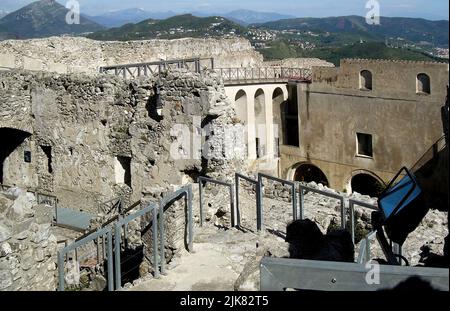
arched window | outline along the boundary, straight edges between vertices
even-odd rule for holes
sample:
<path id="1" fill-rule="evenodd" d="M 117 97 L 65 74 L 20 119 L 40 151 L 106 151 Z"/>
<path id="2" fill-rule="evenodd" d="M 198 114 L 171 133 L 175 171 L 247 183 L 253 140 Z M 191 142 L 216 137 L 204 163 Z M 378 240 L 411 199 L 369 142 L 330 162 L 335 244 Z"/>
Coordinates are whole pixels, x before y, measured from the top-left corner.
<path id="1" fill-rule="evenodd" d="M 417 88 L 416 92 L 418 93 L 425 94 L 430 94 L 431 91 L 430 78 L 427 74 L 421 73 L 417 75 L 417 84 L 416 88 Z"/>
<path id="2" fill-rule="evenodd" d="M 371 72 L 367 70 L 364 70 L 360 72 L 360 89 L 365 90 L 372 90 L 372 74 Z"/>

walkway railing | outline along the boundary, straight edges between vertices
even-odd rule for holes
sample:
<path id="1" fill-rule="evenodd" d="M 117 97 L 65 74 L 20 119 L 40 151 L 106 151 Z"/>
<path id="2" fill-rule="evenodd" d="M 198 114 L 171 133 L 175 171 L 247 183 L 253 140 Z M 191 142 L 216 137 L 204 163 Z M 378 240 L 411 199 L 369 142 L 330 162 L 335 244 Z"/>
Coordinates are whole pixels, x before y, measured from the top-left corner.
<path id="1" fill-rule="evenodd" d="M 240 211 L 240 193 L 239 195 L 240 181 L 241 179 L 246 181 L 256 186 L 256 189 L 258 185 L 258 181 L 242 174 L 236 172 L 235 177 L 235 191 L 236 201 L 237 221 L 237 226 L 239 227 L 241 226 Z M 257 218 L 258 216 L 258 211 L 257 213 Z"/>
<path id="2" fill-rule="evenodd" d="M 183 68 L 199 74 L 204 69 L 214 69 L 214 58 L 191 58 L 193 59 L 170 60 L 166 60 L 155 62 L 128 64 L 110 66 L 100 67 L 100 73 L 111 74 L 125 78 L 135 78 L 143 76 L 149 76 L 162 73 L 170 69 L 178 69 Z"/>
<path id="3" fill-rule="evenodd" d="M 312 78 L 312 72 L 310 69 L 302 68 L 269 67 L 259 67 L 251 68 L 244 67 L 242 68 L 219 68 L 215 70 L 222 78 L 225 84 L 239 83 L 264 82 L 278 82 L 299 81 L 310 82 Z"/>
<path id="4" fill-rule="evenodd" d="M 150 214 L 152 215 L 152 245 L 154 269 L 154 275 L 156 279 L 161 274 L 165 275 L 165 247 L 164 208 L 178 199 L 184 196 L 187 210 L 187 245 L 189 252 L 193 252 L 193 219 L 192 200 L 193 198 L 192 185 L 188 185 L 172 193 L 167 195 L 159 201 L 159 206 L 154 203 L 150 203 L 144 208 L 130 215 L 126 215 L 141 204 L 141 200 L 135 203 L 107 222 L 99 229 L 92 230 L 58 252 L 58 264 L 59 282 L 58 289 L 61 291 L 65 290 L 65 262 L 69 260 L 68 254 L 73 251 L 75 252 L 74 260 L 78 262 L 78 248 L 87 247 L 90 242 L 96 243 L 97 261 L 97 265 L 106 260 L 107 264 L 107 273 L 108 291 L 120 290 L 122 285 L 121 256 L 123 240 L 126 240 L 126 227 L 132 221 L 140 217 Z M 125 227 L 124 235 L 122 237 L 122 229 Z"/>
<path id="5" fill-rule="evenodd" d="M 303 219 L 304 215 L 303 213 L 304 209 L 304 198 L 305 192 L 311 192 L 316 193 L 322 195 L 326 197 L 332 198 L 340 201 L 341 223 L 341 228 L 344 229 L 346 228 L 346 216 L 344 198 L 342 195 L 334 194 L 329 192 L 323 191 L 302 185 L 300 184 L 299 188 L 300 188 L 299 194 L 300 198 L 300 203 L 301 219 Z"/>
<path id="6" fill-rule="evenodd" d="M 154 277 L 159 278 L 158 250 L 158 223 L 157 219 L 158 213 L 158 207 L 155 203 L 150 203 L 147 207 L 134 214 L 121 219 L 116 223 L 115 228 L 115 253 L 114 257 L 115 261 L 115 276 L 116 290 L 120 290 L 122 288 L 121 283 L 121 258 L 122 232 L 122 228 L 128 224 L 132 221 L 147 214 L 152 214 L 152 239 L 153 261 L 154 259 L 153 265 Z M 160 241 L 160 245 L 161 243 L 164 241 Z M 161 262 L 164 260 L 161 258 Z"/>
<path id="7" fill-rule="evenodd" d="M 164 208 L 172 203 L 177 200 L 184 196 L 185 198 L 185 203 L 188 215 L 187 216 L 188 237 L 187 238 L 188 251 L 193 253 L 193 239 L 194 235 L 193 228 L 193 215 L 192 202 L 193 196 L 192 185 L 188 185 L 168 195 L 161 199 L 159 209 L 160 218 L 160 223 L 161 243 L 163 243 L 161 246 L 161 259 L 162 257 L 161 273 L 164 274 L 165 272 L 165 266 L 164 262 L 165 254 L 165 246 L 164 248 L 165 235 L 164 218 L 165 220 L 164 212 Z"/>
<path id="8" fill-rule="evenodd" d="M 200 226 L 203 226 L 204 221 L 203 202 L 203 182 L 208 183 L 210 183 L 226 187 L 229 189 L 230 199 L 230 203 L 231 223 L 231 227 L 235 227 L 236 225 L 235 217 L 234 192 L 233 186 L 232 184 L 201 176 L 201 177 L 198 178 L 199 188 L 199 192 L 200 214 Z"/>
<path id="9" fill-rule="evenodd" d="M 122 212 L 124 201 L 124 197 L 120 196 L 99 204 L 98 209 L 98 213 L 102 213 L 108 215 L 114 213 L 116 213 L 121 214 Z"/>
<path id="10" fill-rule="evenodd" d="M 110 226 L 105 228 L 101 229 L 90 235 L 68 246 L 64 248 L 58 252 L 58 270 L 59 282 L 58 287 L 59 291 L 65 291 L 65 258 L 68 253 L 77 249 L 95 240 L 106 237 L 108 245 L 107 250 L 107 254 L 108 286 L 108 290 L 110 291 L 114 290 L 113 279 L 113 258 L 112 235 Z"/>
<path id="11" fill-rule="evenodd" d="M 164 72 L 171 69 L 178 69 L 183 68 L 199 74 L 205 69 L 213 70 L 217 72 L 223 80 L 225 84 L 231 84 L 271 82 L 276 83 L 281 82 L 296 81 L 311 82 L 312 77 L 312 73 L 311 69 L 303 68 L 277 67 L 247 67 L 225 68 L 215 68 L 214 58 L 191 58 L 193 59 L 171 60 L 166 60 L 154 62 L 116 65 L 100 67 L 100 73 L 111 74 L 125 78 L 135 78 L 143 76 L 150 76 Z"/>
<path id="12" fill-rule="evenodd" d="M 350 220 L 350 230 L 352 238 L 353 243 L 355 243 L 355 206 L 359 206 L 373 211 L 377 211 L 379 207 L 369 204 L 351 199 L 349 200 Z"/>
<path id="13" fill-rule="evenodd" d="M 287 185 L 291 187 L 292 204 L 293 214 L 293 219 L 294 221 L 298 219 L 297 208 L 296 191 L 296 187 L 297 187 L 295 182 L 285 180 L 268 175 L 259 173 L 258 175 L 257 194 L 257 215 L 258 213 L 257 222 L 257 227 L 258 231 L 263 231 L 263 206 L 264 208 L 263 199 L 263 179 L 268 179 L 280 183 L 284 186 Z"/>

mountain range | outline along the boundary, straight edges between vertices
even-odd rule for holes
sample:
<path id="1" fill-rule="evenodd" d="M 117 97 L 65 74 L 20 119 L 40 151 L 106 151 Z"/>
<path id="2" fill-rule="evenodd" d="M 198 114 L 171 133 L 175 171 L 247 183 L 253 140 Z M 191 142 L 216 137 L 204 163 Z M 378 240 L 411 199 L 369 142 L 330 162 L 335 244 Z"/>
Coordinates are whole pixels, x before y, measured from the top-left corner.
<path id="1" fill-rule="evenodd" d="M 73 35 L 80 34 L 102 30 L 104 27 L 90 20 L 83 16 L 80 17 L 80 24 L 67 24 L 66 17 L 69 10 L 54 0 L 41 0 L 30 4 L 18 10 L 7 15 L 0 19 L 0 40 L 5 39 L 23 39 L 45 37 L 56 35 Z"/>
<path id="2" fill-rule="evenodd" d="M 245 10 L 236 10 L 226 13 L 217 13 L 209 14 L 198 12 L 191 13 L 196 16 L 202 17 L 217 16 L 221 16 L 226 18 L 230 20 L 243 26 L 247 26 L 253 24 L 259 23 L 263 23 L 285 19 L 290 19 L 295 17 L 291 15 L 285 15 L 277 13 L 269 12 L 261 12 L 249 10 Z"/>
<path id="3" fill-rule="evenodd" d="M 150 12 L 140 8 L 129 8 L 131 9 L 120 10 L 108 12 L 101 15 L 93 16 L 88 16 L 88 18 L 97 23 L 101 25 L 109 28 L 116 27 L 120 27 L 126 24 L 133 23 L 138 23 L 145 20 L 150 19 L 155 19 L 160 20 L 169 18 L 177 15 L 177 13 L 171 11 L 165 12 Z"/>
<path id="4" fill-rule="evenodd" d="M 161 12 L 153 13 L 140 9 L 132 9 L 110 12 L 100 16 L 81 16 L 81 23 L 77 25 L 70 25 L 66 23 L 66 16 L 68 11 L 65 7 L 54 0 L 40 0 L 32 3 L 14 12 L 8 14 L 0 19 L 0 39 L 17 38 L 23 39 L 30 38 L 46 37 L 54 35 L 86 35 L 91 38 L 102 40 L 132 40 L 162 38 L 169 39 L 185 37 L 214 37 L 239 35 L 254 40 L 256 31 L 268 31 L 278 33 L 277 38 L 284 40 L 292 40 L 294 35 L 295 40 L 308 40 L 320 47 L 329 46 L 337 47 L 358 41 L 375 42 L 383 42 L 388 38 L 392 38 L 422 45 L 448 47 L 449 29 L 449 20 L 433 21 L 415 18 L 401 18 L 381 17 L 381 25 L 368 25 L 364 17 L 356 16 L 348 16 L 321 18 L 287 18 L 290 16 L 273 13 L 266 13 L 244 10 L 239 10 L 215 16 L 199 12 L 188 14 L 173 16 L 174 12 Z"/>
<path id="5" fill-rule="evenodd" d="M 173 17 L 179 15 L 191 14 L 197 17 L 207 17 L 222 16 L 238 24 L 245 26 L 257 23 L 264 23 L 283 19 L 294 18 L 294 16 L 268 12 L 262 12 L 247 10 L 236 10 L 226 13 L 208 13 L 197 11 L 191 12 L 187 12 L 184 14 L 176 13 L 172 11 L 162 12 L 150 12 L 140 8 L 132 8 L 130 9 L 120 10 L 109 12 L 96 16 L 89 16 L 90 19 L 108 28 L 115 27 L 120 27 L 129 23 L 138 23 L 147 19 L 161 20 Z"/>
<path id="6" fill-rule="evenodd" d="M 173 17 L 163 20 L 157 20 L 149 19 L 136 24 L 127 24 L 121 27 L 109 29 L 92 33 L 86 37 L 98 40 L 119 40 L 123 41 L 136 40 L 153 39 L 157 38 L 164 39 L 173 39 L 185 37 L 221 37 L 228 34 L 233 33 L 233 35 L 244 35 L 248 29 L 225 18 L 217 16 L 209 17 L 199 17 L 188 14 Z"/>

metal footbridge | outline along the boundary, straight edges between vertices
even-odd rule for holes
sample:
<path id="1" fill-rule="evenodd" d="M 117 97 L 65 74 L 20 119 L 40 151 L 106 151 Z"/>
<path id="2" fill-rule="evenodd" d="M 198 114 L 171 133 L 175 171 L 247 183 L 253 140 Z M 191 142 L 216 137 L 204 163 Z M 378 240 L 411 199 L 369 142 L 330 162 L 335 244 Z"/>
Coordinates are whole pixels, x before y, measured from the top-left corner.
<path id="1" fill-rule="evenodd" d="M 183 69 L 200 74 L 206 70 L 215 72 L 223 79 L 225 86 L 247 84 L 280 83 L 286 83 L 290 81 L 303 82 L 311 82 L 312 76 L 312 70 L 304 68 L 280 67 L 272 66 L 256 67 L 215 68 L 215 63 L 213 58 L 192 58 L 194 59 L 166 60 L 155 62 L 116 65 L 101 67 L 99 71 L 103 74 L 110 74 L 121 77 L 125 79 L 134 79 L 140 77 L 147 77 L 162 73 L 170 70 Z"/>

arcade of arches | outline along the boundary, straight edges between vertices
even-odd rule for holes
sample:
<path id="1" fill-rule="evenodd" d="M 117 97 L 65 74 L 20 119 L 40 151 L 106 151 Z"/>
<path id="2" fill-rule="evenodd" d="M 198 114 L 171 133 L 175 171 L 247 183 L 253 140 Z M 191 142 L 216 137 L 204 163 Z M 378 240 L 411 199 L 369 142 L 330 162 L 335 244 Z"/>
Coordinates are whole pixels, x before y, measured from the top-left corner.
<path id="1" fill-rule="evenodd" d="M 248 155 L 250 159 L 258 159 L 264 156 L 271 156 L 278 157 L 280 154 L 280 145 L 299 145 L 297 96 L 296 92 L 297 84 L 269 84 L 265 85 L 249 85 L 231 86 L 225 87 L 228 97 L 234 99 L 235 108 L 237 116 L 240 122 L 246 125 L 250 125 L 247 129 Z"/>

